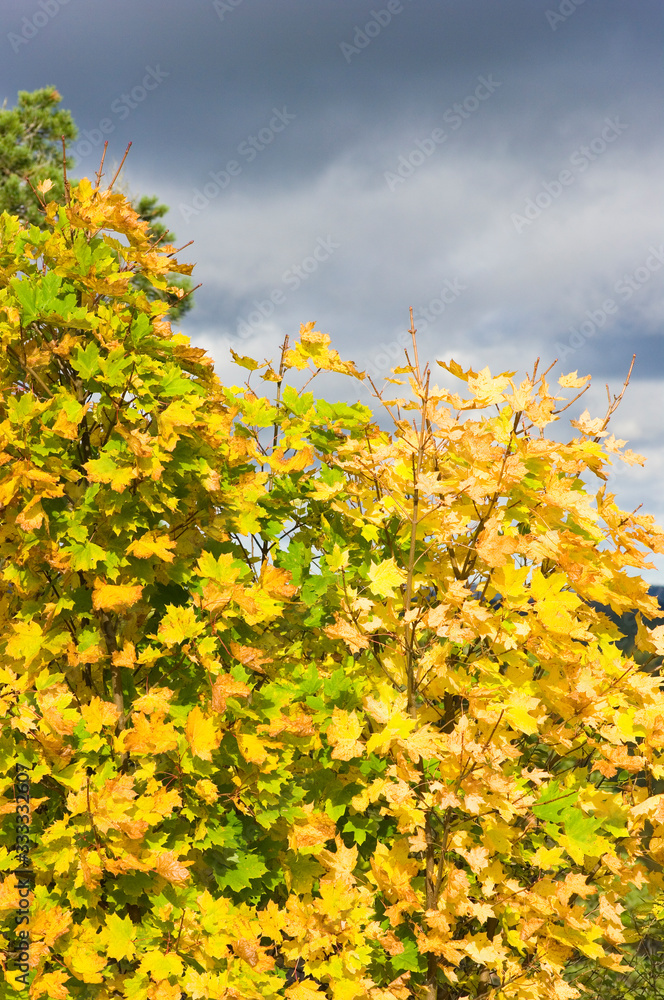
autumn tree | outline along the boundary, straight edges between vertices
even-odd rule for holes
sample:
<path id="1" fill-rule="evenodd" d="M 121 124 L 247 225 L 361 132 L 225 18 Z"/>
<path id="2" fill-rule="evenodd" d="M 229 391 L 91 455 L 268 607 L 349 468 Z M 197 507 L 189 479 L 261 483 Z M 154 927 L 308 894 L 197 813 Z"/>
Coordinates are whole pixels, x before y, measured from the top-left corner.
<path id="1" fill-rule="evenodd" d="M 553 391 L 546 371 L 521 378 L 439 362 L 461 389 L 435 386 L 414 345 L 393 380 L 395 399 L 373 388 L 394 429 L 383 431 L 367 407 L 316 399 L 302 382 L 321 371 L 365 379 L 310 322 L 274 363 L 233 355 L 249 377 L 244 385 L 222 386 L 206 353 L 170 328 L 163 299 L 145 296 L 134 279 L 166 292 L 169 272 L 188 273 L 170 246 L 154 247 L 145 224 L 122 195 L 81 181 L 62 205 L 50 202 L 42 230 L 0 216 L 0 504 L 0 696 L 3 702 L 0 811 L 8 818 L 16 808 L 16 765 L 30 773 L 33 847 L 19 858 L 32 872 L 29 962 L 22 963 L 12 921 L 20 901 L 11 825 L 2 826 L 3 997 L 30 981 L 31 997 L 160 1000 L 211 998 L 373 1000 L 566 1000 L 580 995 L 573 982 L 580 957 L 602 970 L 622 970 L 633 933 L 623 919 L 624 898 L 635 889 L 661 905 L 664 803 L 654 784 L 664 776 L 664 705 L 659 676 L 664 629 L 644 624 L 658 609 L 639 575 L 664 539 L 651 516 L 620 511 L 605 484 L 610 461 L 643 461 L 608 433 L 608 414 L 573 420 L 574 436 L 562 444 L 544 436 L 568 405 L 558 390 L 584 391 L 589 377 L 564 374 Z M 620 630 L 598 607 L 636 611 L 639 663 L 619 647 Z M 260 396 L 250 383 L 257 375 L 271 392 Z"/>

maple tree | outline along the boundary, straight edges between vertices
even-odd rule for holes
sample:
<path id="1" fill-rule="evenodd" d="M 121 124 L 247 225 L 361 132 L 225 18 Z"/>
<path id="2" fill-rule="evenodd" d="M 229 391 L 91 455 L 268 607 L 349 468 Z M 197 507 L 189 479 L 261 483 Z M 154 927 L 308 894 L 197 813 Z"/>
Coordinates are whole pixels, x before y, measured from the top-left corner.
<path id="1" fill-rule="evenodd" d="M 29 973 L 18 970 L 10 920 L 20 900 L 10 824 L 1 827 L 2 997 L 30 982 L 30 997 L 152 1000 L 285 997 L 291 1000 L 567 999 L 580 995 L 569 972 L 580 957 L 604 970 L 627 969 L 623 953 L 637 937 L 622 917 L 626 897 L 636 890 L 661 907 L 664 852 L 664 703 L 659 678 L 664 628 L 647 626 L 659 608 L 638 573 L 664 545 L 662 531 L 648 515 L 620 511 L 605 484 L 609 461 L 643 461 L 607 432 L 607 416 L 572 421 L 577 436 L 560 443 L 543 434 L 568 406 L 537 370 L 523 380 L 438 362 L 461 383 L 460 393 L 433 385 L 414 348 L 392 379 L 398 399 L 374 389 L 394 428 L 385 432 L 364 404 L 329 403 L 287 380 L 324 371 L 365 379 L 310 322 L 275 363 L 233 355 L 249 377 L 244 385 L 222 386 L 207 354 L 169 326 L 166 303 L 142 289 L 169 290 L 169 273 L 190 274 L 171 246 L 154 247 L 146 225 L 123 195 L 84 180 L 46 207 L 43 228 L 0 215 L 0 685 L 0 814 L 13 814 L 15 764 L 31 770 L 34 886 L 31 898 Z M 597 606 L 637 611 L 636 660 L 619 648 L 620 630 Z M 589 377 L 560 376 L 560 389 L 583 390 Z M 273 392 L 263 397 L 250 388 L 255 372 Z"/>

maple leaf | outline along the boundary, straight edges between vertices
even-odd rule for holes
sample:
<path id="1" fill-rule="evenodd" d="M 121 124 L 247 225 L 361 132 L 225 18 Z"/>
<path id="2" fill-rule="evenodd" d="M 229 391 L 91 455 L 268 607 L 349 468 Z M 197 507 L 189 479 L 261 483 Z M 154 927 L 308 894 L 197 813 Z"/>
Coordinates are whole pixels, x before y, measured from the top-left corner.
<path id="1" fill-rule="evenodd" d="M 303 980 L 294 984 L 286 989 L 285 996 L 290 1000 L 320 1000 L 321 994 L 315 984 Z"/>
<path id="2" fill-rule="evenodd" d="M 211 805 L 219 799 L 219 793 L 217 787 L 213 782 L 207 779 L 199 779 L 194 787 L 197 794 L 209 805 Z"/>
<path id="3" fill-rule="evenodd" d="M 119 960 L 124 958 L 131 959 L 136 954 L 135 940 L 137 932 L 137 928 L 128 916 L 122 918 L 114 913 L 110 913 L 106 916 L 105 927 L 105 944 L 106 950 L 110 957 Z"/>
<path id="4" fill-rule="evenodd" d="M 256 673 L 264 675 L 265 672 L 260 664 L 273 662 L 271 658 L 260 648 L 245 646 L 233 641 L 230 645 L 231 652 L 236 659 L 245 666 Z"/>
<path id="5" fill-rule="evenodd" d="M 114 651 L 112 655 L 112 661 L 114 665 L 133 668 L 136 662 L 136 653 L 134 644 L 128 641 L 125 641 L 121 650 Z"/>
<path id="6" fill-rule="evenodd" d="M 167 535 L 156 535 L 153 533 L 147 533 L 130 544 L 127 550 L 128 554 L 133 555 L 137 558 L 144 559 L 157 557 L 159 559 L 169 563 L 173 562 L 174 558 L 173 550 L 177 543 Z"/>
<path id="7" fill-rule="evenodd" d="M 89 704 L 81 706 L 81 712 L 85 720 L 87 730 L 91 733 L 100 733 L 105 726 L 115 725 L 119 715 L 119 710 L 115 704 L 103 701 L 99 697 L 94 696 Z"/>
<path id="8" fill-rule="evenodd" d="M 571 425 L 579 429 L 584 434 L 591 437 L 599 437 L 606 436 L 608 432 L 605 429 L 605 420 L 602 418 L 591 419 L 587 408 L 581 415 L 578 420 L 570 420 Z"/>
<path id="9" fill-rule="evenodd" d="M 291 850 L 300 850 L 314 848 L 322 845 L 335 836 L 336 830 L 336 824 L 331 818 L 324 814 L 316 812 L 311 809 L 305 817 L 295 821 L 290 830 L 288 840 Z"/>
<path id="10" fill-rule="evenodd" d="M 380 564 L 371 563 L 368 574 L 372 584 L 372 590 L 381 597 L 385 598 L 393 596 L 395 589 L 405 581 L 405 575 L 399 568 L 393 558 L 382 561 Z"/>
<path id="11" fill-rule="evenodd" d="M 44 644 L 44 638 L 42 629 L 38 621 L 17 621 L 12 624 L 13 634 L 6 644 L 6 654 L 14 659 L 21 659 L 27 667 L 36 659 Z"/>
<path id="12" fill-rule="evenodd" d="M 476 547 L 481 559 L 489 566 L 493 568 L 501 566 L 510 560 L 517 547 L 517 540 L 507 535 L 499 535 L 495 528 L 487 526 L 479 535 Z"/>
<path id="13" fill-rule="evenodd" d="M 362 726 L 355 711 L 350 713 L 335 707 L 332 716 L 332 721 L 327 730 L 326 737 L 333 748 L 331 758 L 347 761 L 355 757 L 362 756 L 364 752 L 364 745 L 358 738 L 362 731 Z"/>
<path id="14" fill-rule="evenodd" d="M 100 972 L 107 967 L 107 959 L 90 948 L 78 942 L 74 951 L 66 951 L 63 956 L 65 963 L 71 970 L 75 977 L 85 983 L 95 984 L 102 983 L 104 979 Z"/>
<path id="15" fill-rule="evenodd" d="M 217 749 L 221 739 L 221 734 L 216 732 L 213 720 L 205 717 L 200 708 L 196 705 L 188 715 L 185 731 L 186 738 L 193 755 L 209 761 L 212 759 L 212 750 Z"/>
<path id="16" fill-rule="evenodd" d="M 270 563 L 264 562 L 261 568 L 260 582 L 263 589 L 277 597 L 291 598 L 299 589 L 290 582 L 292 576 L 291 571 L 277 567 Z"/>
<path id="17" fill-rule="evenodd" d="M 141 599 L 143 591 L 143 585 L 112 585 L 103 583 L 100 579 L 96 579 L 92 597 L 93 606 L 95 610 L 121 611 L 136 604 Z"/>
<path id="18" fill-rule="evenodd" d="M 503 375 L 495 377 L 491 376 L 490 369 L 487 366 L 476 375 L 469 375 L 468 380 L 468 386 L 478 402 L 485 406 L 498 402 L 502 399 L 504 390 L 509 383 L 510 378 L 516 373 L 514 372 L 504 373 Z"/>
<path id="19" fill-rule="evenodd" d="M 166 612 L 159 625 L 157 635 L 167 646 L 176 645 L 201 634 L 205 629 L 204 623 L 197 619 L 193 608 L 189 606 L 182 606 L 166 605 Z"/>
<path id="20" fill-rule="evenodd" d="M 258 737 L 252 734 L 244 734 L 237 737 L 238 746 L 244 759 L 252 763 L 262 764 L 266 759 L 268 754 L 264 744 Z"/>
<path id="21" fill-rule="evenodd" d="M 245 683 L 238 681 L 229 674 L 220 674 L 216 678 L 212 688 L 211 697 L 211 706 L 213 711 L 218 712 L 223 712 L 226 707 L 227 698 L 232 697 L 248 697 L 250 693 L 250 689 Z"/>
<path id="22" fill-rule="evenodd" d="M 358 652 L 369 647 L 369 639 L 356 628 L 341 618 L 338 612 L 335 616 L 335 624 L 327 627 L 323 630 L 328 637 L 332 639 L 340 639 L 346 643 L 353 653 Z"/>
<path id="23" fill-rule="evenodd" d="M 153 860 L 153 868 L 159 875 L 174 885 L 180 885 L 189 879 L 190 875 L 188 868 L 194 862 L 187 862 L 187 865 L 182 864 L 178 859 L 175 851 L 163 851 Z"/>
<path id="24" fill-rule="evenodd" d="M 55 970 L 57 971 L 42 974 L 34 978 L 30 986 L 30 997 L 38 1000 L 39 997 L 44 996 L 49 1000 L 69 1000 L 71 995 L 65 984 L 69 978 L 68 973 L 63 970 Z"/>
<path id="25" fill-rule="evenodd" d="M 178 737 L 173 725 L 150 720 L 140 713 L 133 713 L 132 718 L 133 728 L 126 730 L 118 737 L 122 750 L 128 750 L 137 753 L 160 753 L 175 749 L 178 744 Z"/>
<path id="26" fill-rule="evenodd" d="M 569 374 L 560 376 L 558 380 L 559 385 L 564 388 L 579 388 L 586 384 L 591 379 L 591 375 L 577 377 L 577 370 Z"/>

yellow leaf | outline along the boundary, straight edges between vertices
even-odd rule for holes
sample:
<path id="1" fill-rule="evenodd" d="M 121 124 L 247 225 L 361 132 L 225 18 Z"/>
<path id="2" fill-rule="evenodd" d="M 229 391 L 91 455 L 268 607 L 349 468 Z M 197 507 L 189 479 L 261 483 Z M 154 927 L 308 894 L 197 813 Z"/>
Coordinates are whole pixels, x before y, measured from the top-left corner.
<path id="1" fill-rule="evenodd" d="M 466 371 L 456 362 L 451 358 L 449 363 L 438 360 L 437 364 L 448 371 L 452 374 L 466 382 L 468 381 L 469 377 L 477 377 L 477 373 L 470 369 Z"/>
<path id="2" fill-rule="evenodd" d="M 90 734 L 100 733 L 105 725 L 115 725 L 119 715 L 119 710 L 113 703 L 104 701 L 95 695 L 89 704 L 81 706 L 81 712 L 85 720 L 86 728 Z"/>
<path id="3" fill-rule="evenodd" d="M 196 705 L 188 715 L 185 731 L 186 738 L 193 755 L 210 762 L 212 758 L 211 751 L 218 748 L 221 736 L 216 732 L 213 720 L 205 717 L 200 708 Z"/>
<path id="4" fill-rule="evenodd" d="M 230 674 L 220 674 L 215 680 L 212 690 L 211 706 L 213 711 L 218 712 L 223 712 L 226 707 L 226 702 L 228 697 L 247 697 L 250 693 L 250 688 L 242 682 L 236 680 Z"/>
<path id="5" fill-rule="evenodd" d="M 162 979 L 149 987 L 147 991 L 147 1000 L 181 1000 L 182 996 L 182 992 L 176 984 L 171 984 L 168 979 Z"/>
<path id="6" fill-rule="evenodd" d="M 591 377 L 590 375 L 577 377 L 577 370 L 569 374 L 560 376 L 557 383 L 564 388 L 579 388 L 589 381 Z"/>
<path id="7" fill-rule="evenodd" d="M 248 646 L 244 646 L 236 642 L 232 641 L 230 644 L 231 653 L 238 661 L 251 670 L 264 676 L 265 672 L 260 664 L 264 663 L 271 663 L 272 659 L 260 648 Z"/>
<path id="8" fill-rule="evenodd" d="M 135 646 L 130 641 L 125 641 L 121 650 L 113 652 L 112 657 L 113 664 L 126 667 L 133 668 L 136 662 L 136 657 Z"/>
<path id="9" fill-rule="evenodd" d="M 407 740 L 415 725 L 415 720 L 401 712 L 396 712 L 391 717 L 383 730 L 372 735 L 366 743 L 366 750 L 367 754 L 377 751 L 386 753 L 394 741 L 402 743 Z"/>
<path id="10" fill-rule="evenodd" d="M 179 606 L 167 605 L 166 612 L 159 625 L 157 632 L 158 637 L 167 645 L 176 645 L 188 639 L 194 638 L 202 632 L 205 627 L 204 623 L 197 620 L 194 609 L 189 606 Z"/>
<path id="11" fill-rule="evenodd" d="M 45 514 L 41 502 L 41 497 L 31 501 L 20 511 L 16 517 L 16 523 L 24 530 L 28 532 L 33 531 L 40 527 L 45 518 Z"/>
<path id="12" fill-rule="evenodd" d="M 213 782 L 208 779 L 199 779 L 194 787 L 194 789 L 199 796 L 209 805 L 211 805 L 218 800 L 219 794 L 217 787 Z"/>
<path id="13" fill-rule="evenodd" d="M 14 634 L 8 641 L 6 647 L 6 652 L 8 656 L 21 661 L 28 667 L 36 658 L 44 645 L 44 637 L 40 625 L 35 621 L 26 622 L 22 621 L 17 621 L 11 624 Z"/>
<path id="14" fill-rule="evenodd" d="M 128 750 L 137 753 L 160 753 L 176 749 L 178 745 L 177 733 L 170 723 L 165 724 L 158 721 L 151 721 L 139 713 L 132 713 L 132 719 L 133 727 L 122 732 L 118 738 L 121 750 Z"/>
<path id="15" fill-rule="evenodd" d="M 301 981 L 288 988 L 285 992 L 285 996 L 290 1000 L 320 1000 L 321 995 L 315 983 L 305 981 Z"/>
<path id="16" fill-rule="evenodd" d="M 142 559 L 155 558 L 171 563 L 174 559 L 174 554 L 172 551 L 176 546 L 176 542 L 167 535 L 156 536 L 152 533 L 148 533 L 132 542 L 127 549 L 128 554 Z"/>
<path id="17" fill-rule="evenodd" d="M 245 760 L 252 763 L 262 764 L 267 757 L 267 751 L 259 738 L 252 734 L 238 735 L 237 740 L 240 751 Z"/>
<path id="18" fill-rule="evenodd" d="M 496 377 L 491 376 L 488 365 L 475 376 L 469 376 L 468 381 L 469 388 L 480 404 L 485 405 L 490 405 L 494 403 L 498 403 L 502 401 L 505 388 L 509 384 L 509 380 L 516 372 L 505 373 Z"/>
<path id="19" fill-rule="evenodd" d="M 51 429 L 55 434 L 68 440 L 76 440 L 78 433 L 78 427 L 84 415 L 88 408 L 89 403 L 79 404 L 72 399 L 67 399 L 63 408 L 59 410 L 57 417 L 53 424 Z"/>
<path id="20" fill-rule="evenodd" d="M 346 761 L 363 755 L 365 745 L 357 740 L 362 730 L 362 726 L 358 719 L 355 711 L 350 713 L 335 707 L 332 716 L 332 721 L 326 732 L 328 742 L 333 746 L 331 758 Z"/>
<path id="21" fill-rule="evenodd" d="M 390 558 L 378 564 L 372 562 L 369 571 L 369 577 L 372 583 L 372 590 L 381 597 L 386 598 L 393 596 L 395 590 L 405 579 L 405 575 L 399 568 L 394 559 Z"/>
<path id="22" fill-rule="evenodd" d="M 512 562 L 511 557 L 517 547 L 517 539 L 506 535 L 499 535 L 495 528 L 486 527 L 480 534 L 476 547 L 481 559 L 490 567 L 495 568 Z"/>
<path id="23" fill-rule="evenodd" d="M 105 934 L 106 938 L 106 951 L 111 958 L 118 960 L 125 958 L 130 959 L 134 957 L 136 950 L 134 943 L 137 931 L 136 927 L 128 916 L 121 918 L 116 913 L 109 913 L 106 918 Z"/>
<path id="24" fill-rule="evenodd" d="M 270 563 L 264 562 L 261 567 L 260 584 L 262 588 L 268 593 L 276 597 L 288 598 L 292 596 L 296 593 L 298 588 L 291 583 L 291 571 L 277 567 Z"/>
<path id="25" fill-rule="evenodd" d="M 592 437 L 601 437 L 606 436 L 608 432 L 604 428 L 606 420 L 600 417 L 593 419 L 590 418 L 589 411 L 586 409 L 581 415 L 578 420 L 570 420 L 572 426 L 577 428 L 585 435 Z"/>
<path id="26" fill-rule="evenodd" d="M 235 364 L 241 366 L 250 371 L 253 371 L 264 366 L 259 366 L 255 360 L 247 356 L 241 356 L 238 354 L 231 348 L 230 350 Z"/>
<path id="27" fill-rule="evenodd" d="M 144 975 L 148 973 L 153 980 L 163 980 L 172 975 L 180 978 L 184 970 L 184 964 L 178 955 L 173 952 L 164 953 L 155 949 L 146 952 L 140 962 L 139 969 Z"/>
<path id="28" fill-rule="evenodd" d="M 120 611 L 137 603 L 141 598 L 143 590 L 143 585 L 117 585 L 104 584 L 97 578 L 92 596 L 92 602 L 95 610 L 101 610 Z"/>
<path id="29" fill-rule="evenodd" d="M 63 956 L 65 963 L 71 970 L 75 977 L 85 983 L 102 983 L 104 978 L 100 973 L 107 965 L 107 958 L 79 942 L 75 942 L 73 946 L 73 952 L 66 952 Z"/>
<path id="30" fill-rule="evenodd" d="M 30 996 L 31 1000 L 38 1000 L 39 997 L 45 996 L 47 1000 L 69 1000 L 71 995 L 65 984 L 69 976 L 64 970 L 57 970 L 50 973 L 46 973 L 34 979 L 30 987 Z"/>
<path id="31" fill-rule="evenodd" d="M 664 656 L 664 625 L 660 625 L 652 628 L 643 627 L 643 630 L 648 637 L 648 649 L 659 656 Z"/>

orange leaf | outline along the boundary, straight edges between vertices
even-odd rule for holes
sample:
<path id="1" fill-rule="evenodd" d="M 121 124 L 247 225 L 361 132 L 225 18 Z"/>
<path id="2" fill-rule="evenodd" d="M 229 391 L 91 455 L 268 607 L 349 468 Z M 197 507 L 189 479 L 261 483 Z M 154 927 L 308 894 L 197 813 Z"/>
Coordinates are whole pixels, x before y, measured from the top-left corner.
<path id="1" fill-rule="evenodd" d="M 323 631 L 332 639 L 340 639 L 346 643 L 353 653 L 369 647 L 369 640 L 351 624 L 345 621 L 335 614 L 336 621 L 334 625 L 326 627 Z"/>
<path id="2" fill-rule="evenodd" d="M 299 850 L 324 844 L 329 840 L 334 838 L 336 831 L 336 823 L 325 814 L 311 811 L 308 816 L 295 822 L 289 834 L 289 845 L 292 850 Z"/>
<path id="3" fill-rule="evenodd" d="M 265 675 L 265 671 L 261 667 L 261 663 L 272 663 L 272 659 L 268 656 L 259 648 L 249 646 L 245 646 L 233 641 L 230 644 L 230 648 L 233 655 L 240 663 L 257 673 Z"/>
<path id="4" fill-rule="evenodd" d="M 231 696 L 246 697 L 250 694 L 250 688 L 245 684 L 236 680 L 229 674 L 220 674 L 215 680 L 212 690 L 212 710 L 216 712 L 223 712 L 226 707 L 226 699 Z"/>
<path id="5" fill-rule="evenodd" d="M 183 884 L 189 877 L 189 872 L 187 867 L 178 861 L 177 857 L 173 851 L 167 851 L 160 854 L 156 859 L 154 865 L 154 870 L 163 878 L 175 885 Z M 193 862 L 188 863 L 190 866 Z"/>

